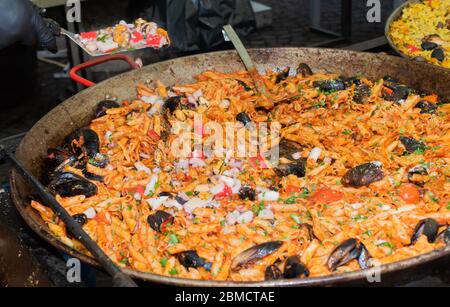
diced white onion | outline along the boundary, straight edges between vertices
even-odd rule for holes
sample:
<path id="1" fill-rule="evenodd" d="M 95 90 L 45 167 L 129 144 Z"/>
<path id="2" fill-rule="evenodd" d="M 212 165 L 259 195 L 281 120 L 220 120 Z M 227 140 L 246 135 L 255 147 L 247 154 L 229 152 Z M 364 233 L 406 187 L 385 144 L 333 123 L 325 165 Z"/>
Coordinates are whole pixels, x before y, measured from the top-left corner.
<path id="1" fill-rule="evenodd" d="M 244 224 L 249 223 L 253 220 L 253 217 L 254 215 L 252 211 L 247 211 L 241 214 L 240 215 L 237 222 L 240 224 Z"/>
<path id="2" fill-rule="evenodd" d="M 321 154 L 322 151 L 323 150 L 318 147 L 314 147 L 309 154 L 308 159 L 312 160 L 313 161 L 317 161 L 319 158 Z"/>
<path id="3" fill-rule="evenodd" d="M 264 208 L 259 212 L 258 217 L 262 219 L 270 220 L 274 219 L 274 214 L 271 208 Z"/>
<path id="4" fill-rule="evenodd" d="M 200 89 L 196 91 L 192 94 L 192 95 L 195 100 L 197 100 L 201 97 L 203 96 L 202 90 Z"/>
<path id="5" fill-rule="evenodd" d="M 146 186 L 144 193 L 145 195 L 149 195 L 149 194 L 154 192 L 155 191 L 155 187 L 158 180 L 158 176 L 155 174 L 153 174 L 149 182 Z"/>
<path id="6" fill-rule="evenodd" d="M 163 203 L 165 201 L 170 197 L 167 196 L 161 196 L 161 197 L 146 199 L 147 203 L 150 205 L 153 210 L 157 210 Z"/>
<path id="7" fill-rule="evenodd" d="M 257 187 L 258 196 L 258 200 L 263 201 L 277 201 L 279 198 L 279 193 L 275 191 L 270 190 L 262 187 Z"/>
<path id="8" fill-rule="evenodd" d="M 136 192 L 135 192 L 133 196 L 135 198 L 133 199 L 140 200 L 141 200 L 142 197 L 140 193 Z"/>
<path id="9" fill-rule="evenodd" d="M 210 193 L 214 195 L 215 195 L 223 191 L 224 190 L 224 186 L 225 186 L 223 182 L 221 182 L 219 183 L 210 189 Z"/>
<path id="10" fill-rule="evenodd" d="M 233 225 L 236 224 L 238 219 L 240 215 L 240 212 L 238 210 L 234 210 L 234 211 L 228 213 L 225 219 L 227 224 L 229 225 Z"/>
<path id="11" fill-rule="evenodd" d="M 84 212 L 83 212 L 86 216 L 88 219 L 92 219 L 96 216 L 96 212 L 94 208 L 92 207 L 87 208 Z"/>
<path id="12" fill-rule="evenodd" d="M 168 208 L 172 208 L 173 207 L 179 209 L 177 210 L 182 210 L 183 208 L 183 206 L 175 200 L 174 199 L 170 199 L 166 201 L 163 203 L 163 207 L 164 206 Z"/>

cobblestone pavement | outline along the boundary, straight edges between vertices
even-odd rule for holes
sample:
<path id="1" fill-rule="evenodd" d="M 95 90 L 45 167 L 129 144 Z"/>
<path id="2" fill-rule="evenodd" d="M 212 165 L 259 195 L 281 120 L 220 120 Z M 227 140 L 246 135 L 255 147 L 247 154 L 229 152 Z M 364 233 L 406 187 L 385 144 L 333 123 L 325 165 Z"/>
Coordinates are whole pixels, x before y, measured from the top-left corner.
<path id="1" fill-rule="evenodd" d="M 53 73 L 62 71 L 58 67 L 43 63 L 38 63 L 36 89 L 30 93 L 26 99 L 18 98 L 13 107 L 5 109 L 3 104 L 0 114 L 0 138 L 26 131 L 40 118 L 52 108 L 68 97 L 74 94 L 73 87 L 70 81 L 66 79 L 53 79 Z M 273 22 L 272 26 L 256 30 L 243 39 L 246 47 L 308 46 L 328 39 L 331 37 L 309 30 L 309 0 L 256 0 L 262 3 L 271 6 L 273 10 Z M 352 16 L 353 20 L 352 26 L 353 30 L 351 41 L 356 42 L 383 35 L 384 24 L 392 8 L 392 1 L 382 0 L 382 22 L 370 24 L 366 20 L 366 0 L 353 0 Z M 91 26 L 100 20 L 104 23 L 109 24 L 125 17 L 126 1 L 120 0 L 97 0 L 83 2 L 84 21 Z M 322 27 L 336 32 L 340 31 L 340 0 L 322 0 Z M 139 51 L 131 55 L 143 57 L 144 65 L 183 55 L 172 50 L 152 52 Z M 110 77 L 118 72 L 111 70 L 96 74 L 97 81 Z M 18 88 L 21 91 L 30 89 Z M 58 59 L 63 63 L 66 59 Z"/>

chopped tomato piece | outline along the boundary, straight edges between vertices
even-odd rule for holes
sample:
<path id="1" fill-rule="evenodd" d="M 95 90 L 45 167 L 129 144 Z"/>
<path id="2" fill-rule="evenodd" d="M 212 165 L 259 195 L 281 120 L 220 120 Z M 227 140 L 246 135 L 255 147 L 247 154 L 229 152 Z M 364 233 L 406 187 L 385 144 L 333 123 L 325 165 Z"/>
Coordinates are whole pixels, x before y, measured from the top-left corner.
<path id="1" fill-rule="evenodd" d="M 224 187 L 222 191 L 215 195 L 217 197 L 225 197 L 232 196 L 233 192 L 232 194 L 232 189 L 228 185 L 224 184 Z"/>
<path id="2" fill-rule="evenodd" d="M 82 39 L 96 39 L 97 37 L 97 33 L 94 31 L 90 31 L 92 32 L 84 32 L 80 33 L 80 35 Z"/>
<path id="3" fill-rule="evenodd" d="M 143 40 L 144 39 L 142 34 L 139 32 L 138 31 L 134 31 L 132 34 L 132 40 L 131 38 L 132 43 L 136 43 L 135 44 Z"/>
<path id="4" fill-rule="evenodd" d="M 159 140 L 160 138 L 160 136 L 155 130 L 151 129 L 148 132 L 148 136 L 153 139 L 155 140 Z"/>
<path id="5" fill-rule="evenodd" d="M 257 168 L 257 167 L 266 168 L 268 167 L 267 163 L 265 161 L 264 157 L 261 156 L 261 154 L 257 155 L 259 156 L 254 157 L 250 157 L 249 160 L 250 164 L 254 167 Z"/>
<path id="6" fill-rule="evenodd" d="M 296 193 L 301 191 L 301 188 L 293 185 L 287 185 L 285 189 L 286 193 Z"/>
<path id="7" fill-rule="evenodd" d="M 137 185 L 135 189 L 135 193 L 136 192 L 142 195 L 144 194 L 145 188 L 143 185 Z"/>
<path id="8" fill-rule="evenodd" d="M 413 184 L 408 183 L 406 184 L 402 184 L 399 188 L 399 196 L 408 204 L 415 204 L 419 202 L 420 200 L 420 195 L 419 191 L 415 185 Z"/>
<path id="9" fill-rule="evenodd" d="M 341 200 L 344 196 L 342 192 L 327 188 L 323 188 L 318 190 L 317 190 L 311 198 L 315 203 L 326 204 L 324 203 L 329 203 Z"/>
<path id="10" fill-rule="evenodd" d="M 160 46 L 162 37 L 159 35 L 153 34 L 149 34 L 146 39 L 146 45 L 149 46 L 154 46 L 158 47 Z"/>
<path id="11" fill-rule="evenodd" d="M 419 48 L 413 45 L 410 44 L 405 47 L 411 52 L 414 53 L 420 50 Z"/>

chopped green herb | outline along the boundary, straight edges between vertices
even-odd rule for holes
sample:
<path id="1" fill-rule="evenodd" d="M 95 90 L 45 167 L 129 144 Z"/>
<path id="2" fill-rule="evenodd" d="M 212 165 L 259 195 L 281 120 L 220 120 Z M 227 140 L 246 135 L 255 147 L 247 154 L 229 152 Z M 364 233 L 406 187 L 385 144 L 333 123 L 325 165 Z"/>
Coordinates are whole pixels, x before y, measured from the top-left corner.
<path id="1" fill-rule="evenodd" d="M 252 210 L 255 214 L 256 216 L 260 214 L 259 213 L 265 208 L 265 205 L 263 201 L 262 201 L 258 204 L 256 204 L 252 206 Z"/>
<path id="2" fill-rule="evenodd" d="M 428 192 L 428 197 L 429 195 L 430 200 L 436 203 L 439 203 L 439 199 L 435 196 L 433 192 L 429 191 L 431 192 Z"/>
<path id="3" fill-rule="evenodd" d="M 344 129 L 342 132 L 342 134 L 347 135 L 351 135 L 352 133 L 352 131 L 348 129 Z"/>
<path id="4" fill-rule="evenodd" d="M 167 266 L 168 260 L 165 256 L 164 258 L 161 258 L 160 261 L 161 266 L 164 268 Z"/>
<path id="5" fill-rule="evenodd" d="M 169 274 L 172 275 L 177 275 L 178 273 L 177 269 L 176 268 L 172 268 L 169 270 Z"/>
<path id="6" fill-rule="evenodd" d="M 223 227 L 225 227 L 225 221 L 223 218 L 220 222 L 220 225 Z"/>
<path id="7" fill-rule="evenodd" d="M 177 236 L 175 235 L 177 234 L 171 233 L 169 235 L 169 243 L 171 244 L 175 244 L 179 243 L 179 240 Z"/>
<path id="8" fill-rule="evenodd" d="M 359 216 L 352 217 L 352 221 L 358 222 L 357 221 L 365 220 L 369 217 L 362 215 L 357 215 Z"/>

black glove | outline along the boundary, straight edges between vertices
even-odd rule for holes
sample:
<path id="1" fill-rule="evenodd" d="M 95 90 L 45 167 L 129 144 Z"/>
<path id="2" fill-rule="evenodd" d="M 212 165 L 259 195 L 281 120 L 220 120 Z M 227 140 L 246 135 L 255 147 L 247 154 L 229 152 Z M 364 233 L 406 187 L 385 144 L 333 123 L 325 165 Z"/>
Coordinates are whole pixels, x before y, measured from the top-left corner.
<path id="1" fill-rule="evenodd" d="M 55 22 L 51 20 L 42 18 L 38 7 L 28 0 L 0 0 L 0 49 L 18 42 L 28 45 L 32 45 L 37 43 L 44 48 L 54 53 L 57 51 L 56 40 L 56 36 L 59 35 L 59 25 Z"/>

